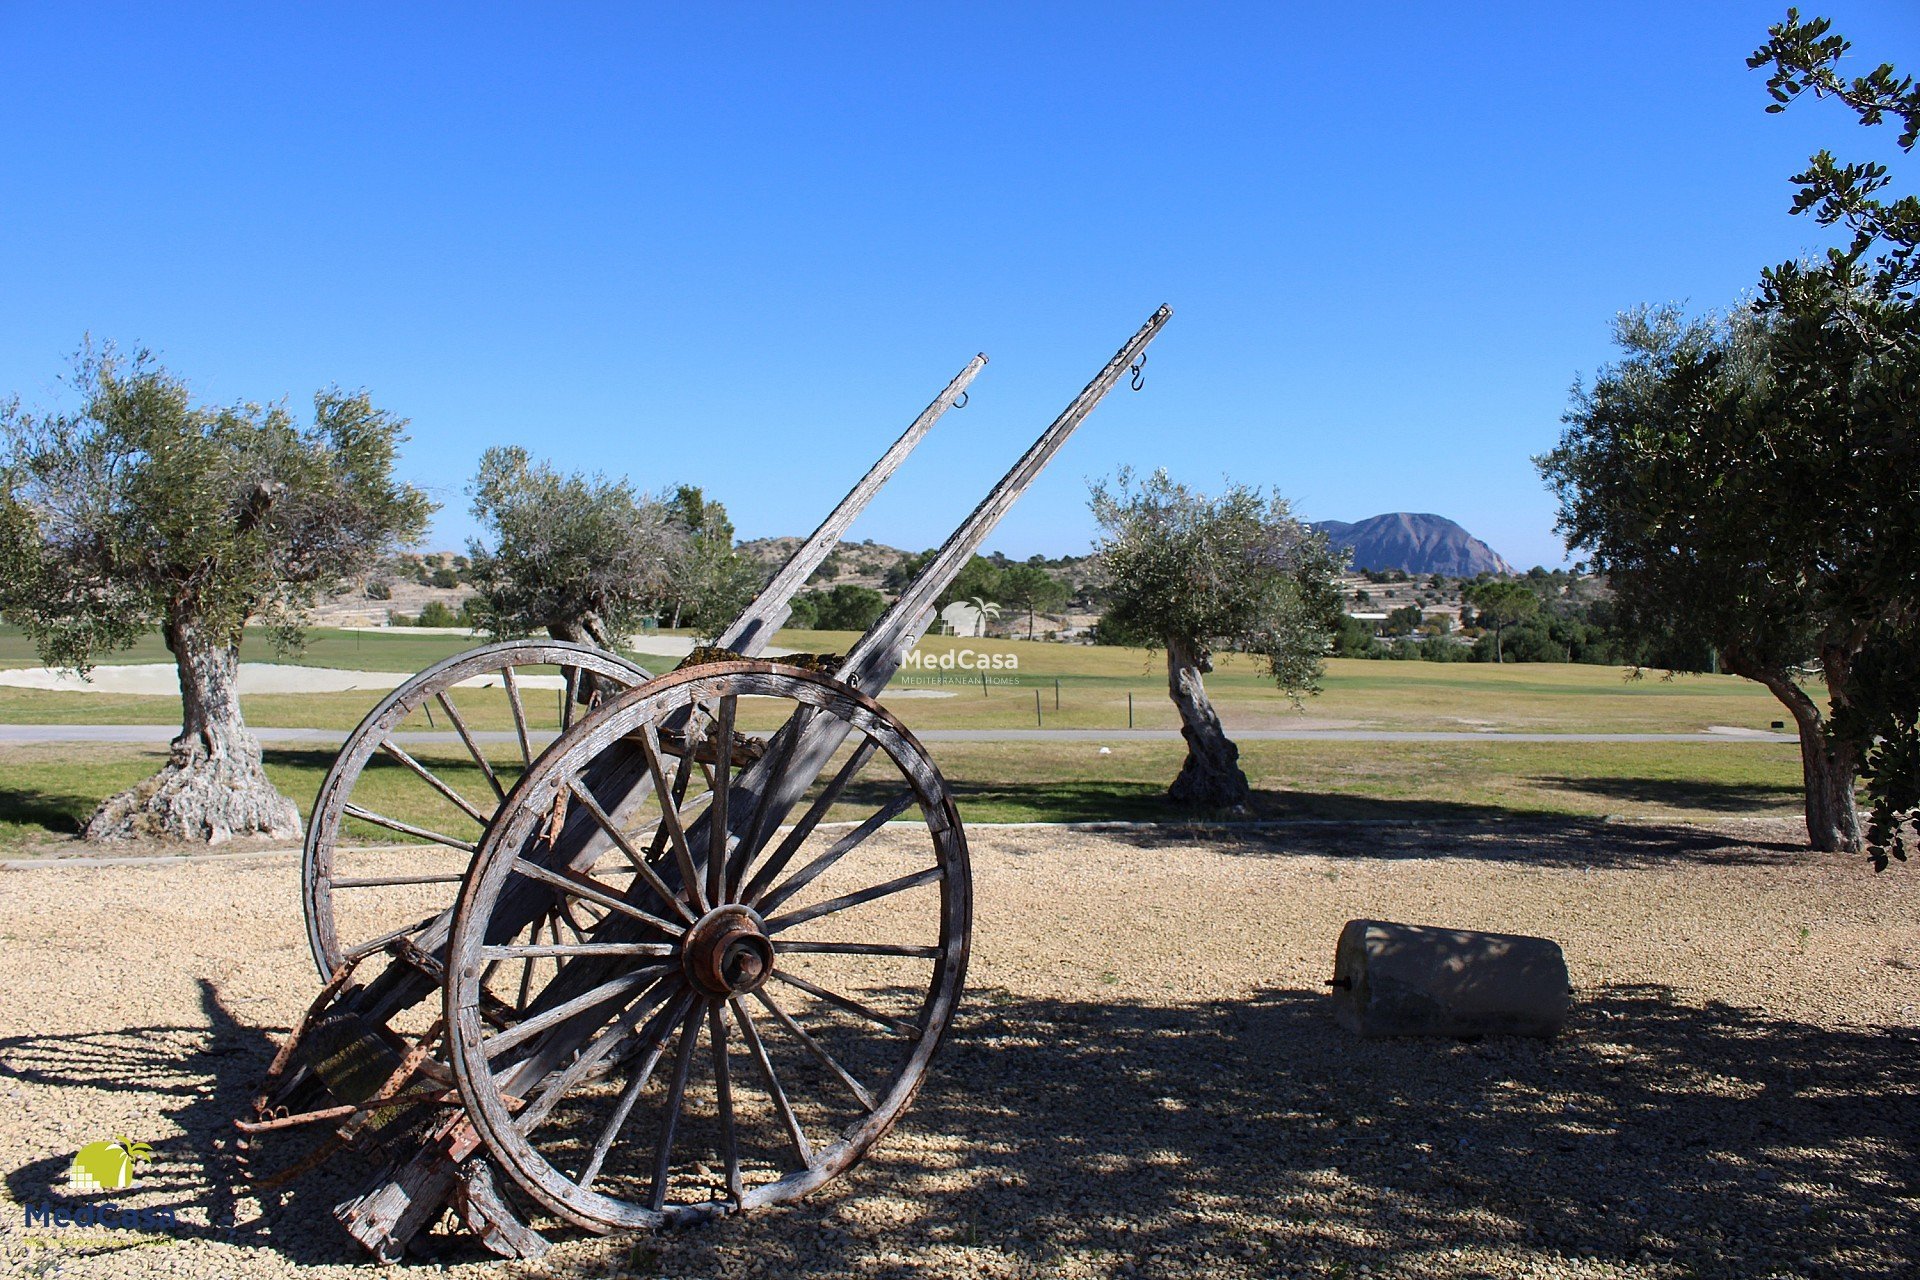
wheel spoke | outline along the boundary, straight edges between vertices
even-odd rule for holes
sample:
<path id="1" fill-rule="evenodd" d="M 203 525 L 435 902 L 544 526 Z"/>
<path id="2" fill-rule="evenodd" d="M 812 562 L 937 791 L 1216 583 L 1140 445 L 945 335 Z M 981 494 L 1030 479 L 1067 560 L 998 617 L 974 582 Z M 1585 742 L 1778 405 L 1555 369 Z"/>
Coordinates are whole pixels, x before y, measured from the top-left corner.
<path id="1" fill-rule="evenodd" d="M 752 993 L 774 1016 L 778 1022 L 851 1091 L 857 1100 L 870 1112 L 877 1105 L 870 1091 L 849 1072 L 806 1030 L 772 999 L 763 986 Z"/>
<path id="2" fill-rule="evenodd" d="M 514 859 L 514 870 L 521 875 L 555 886 L 571 896 L 582 898 L 639 921 L 675 937 L 681 936 L 686 930 L 672 922 L 632 906 L 617 896 L 610 887 L 593 880 L 583 873 L 562 874 L 522 857 Z"/>
<path id="3" fill-rule="evenodd" d="M 720 1118 L 727 1190 L 736 1205 L 741 1203 L 744 1193 L 739 1164 L 735 1114 L 733 1102 L 724 1018 L 720 1004 L 714 1001 L 708 1008 L 708 1028 L 713 1053 L 717 1104 Z"/>
<path id="4" fill-rule="evenodd" d="M 738 698 L 730 695 L 720 698 L 719 713 L 714 729 L 715 759 L 712 793 L 713 798 L 707 814 L 707 901 L 716 904 L 725 900 L 725 875 L 729 837 L 729 795 L 733 734 Z M 690 740 L 687 749 L 694 749 Z"/>
<path id="5" fill-rule="evenodd" d="M 506 793 L 491 765 L 476 743 L 448 692 L 443 690 L 436 693 L 436 698 L 442 706 L 460 738 L 480 769 L 499 800 L 504 801 Z"/>
<path id="6" fill-rule="evenodd" d="M 383 739 L 379 748 L 418 776 L 484 828 L 490 819 L 454 788 L 389 739 Z"/>
<path id="7" fill-rule="evenodd" d="M 944 873 L 943 868 L 935 866 L 861 890 L 845 894 L 768 920 L 764 928 L 770 936 L 792 926 L 938 881 Z"/>
<path id="8" fill-rule="evenodd" d="M 771 912 L 790 899 L 849 852 L 867 840 L 884 826 L 916 803 L 916 795 L 910 789 L 894 796 L 876 812 L 826 850 L 756 905 L 764 913 Z"/>
<path id="9" fill-rule="evenodd" d="M 674 1071 L 657 1144 L 648 1206 L 657 1211 L 664 1206 L 673 1143 L 683 1103 L 694 1052 L 697 1045 L 699 1010 L 697 1006 L 689 1010 L 682 1024 L 680 1039 L 676 1051 Z"/>
<path id="10" fill-rule="evenodd" d="M 776 969 L 771 976 L 819 999 L 873 1023 L 906 1036 L 916 1037 L 922 1034 L 922 1028 L 914 1023 L 885 1014 L 862 1003 L 819 986 L 801 977 Z"/>
<path id="11" fill-rule="evenodd" d="M 585 942 L 586 938 L 580 923 L 574 916 L 573 910 L 575 903 L 568 901 L 558 901 L 554 907 L 556 923 L 563 924 L 567 931 L 578 942 Z M 556 933 L 555 940 L 557 944 L 560 940 Z"/>
<path id="12" fill-rule="evenodd" d="M 660 1008 L 672 996 L 681 991 L 677 979 L 668 977 L 650 988 L 584 1049 L 577 1059 L 561 1071 L 546 1077 L 523 1110 L 514 1117 L 515 1127 L 523 1134 L 530 1133 L 541 1124 L 567 1093 L 602 1062 L 636 1035 L 643 1046 L 650 1046 L 662 1037 L 673 1019 L 671 1011 Z M 639 1024 L 653 1014 L 652 1020 L 642 1029 Z"/>
<path id="13" fill-rule="evenodd" d="M 464 879 L 463 874 L 437 873 L 406 876 L 348 878 L 335 878 L 329 883 L 332 889 L 372 888 L 444 883 L 457 883 Z"/>
<path id="14" fill-rule="evenodd" d="M 478 847 L 473 843 L 396 819 L 348 802 L 341 810 L 349 817 L 394 831 L 471 853 Z"/>
<path id="15" fill-rule="evenodd" d="M 655 1071 L 668 1043 L 667 1029 L 697 1013 L 697 1009 L 690 1009 L 695 1000 L 691 993 L 683 993 L 674 1006 L 661 1017 L 657 1026 L 648 1028 L 652 1044 L 642 1065 L 630 1078 L 621 1095 L 614 1111 L 605 1125 L 577 1182 L 582 1189 L 589 1189 L 601 1169 L 614 1141 L 630 1115 L 639 1097 Z"/>
<path id="16" fill-rule="evenodd" d="M 678 791 L 684 784 L 686 757 L 682 758 L 676 783 L 670 787 L 665 778 L 660 758 L 660 745 L 655 727 L 649 722 L 641 726 L 639 742 L 662 809 L 661 829 L 670 843 L 681 876 L 699 912 L 704 915 L 711 907 L 702 890 L 678 809 Z M 657 833 L 655 843 L 659 845 L 660 837 Z"/>
<path id="17" fill-rule="evenodd" d="M 514 1011 L 519 1014 L 524 1014 L 529 1004 L 535 965 L 534 959 L 530 957 L 523 963 Z M 540 928 L 544 920 L 535 923 L 529 935 L 532 943 L 538 944 Z"/>
<path id="18" fill-rule="evenodd" d="M 484 1056 L 491 1059 L 581 1012 L 606 1004 L 615 998 L 655 981 L 671 970 L 669 965 L 646 967 L 614 978 L 582 994 L 525 1019 L 508 1030 L 484 1042 L 480 1048 Z"/>
<path id="19" fill-rule="evenodd" d="M 728 901 L 742 900 L 741 889 L 755 854 L 771 834 L 766 828 L 774 818 L 773 797 L 782 782 L 796 744 L 801 740 L 819 712 L 818 708 L 802 704 L 777 737 L 778 754 L 762 772 L 760 790 L 753 818 L 729 865 L 727 883 Z"/>
<path id="20" fill-rule="evenodd" d="M 412 924 L 393 930 L 361 943 L 347 950 L 344 954 L 345 959 L 354 960 L 380 949 L 395 940 L 416 932 L 432 924 L 441 918 L 441 914 L 424 917 Z"/>
<path id="21" fill-rule="evenodd" d="M 865 765 L 877 749 L 877 743 L 867 738 L 854 752 L 755 876 L 739 899 L 752 906 L 791 860 L 846 787 Z"/>
<path id="22" fill-rule="evenodd" d="M 752 1056 L 761 1073 L 770 1098 L 787 1131 L 789 1139 L 803 1168 L 812 1169 L 814 1162 L 813 1153 L 780 1083 L 751 1016 L 738 997 L 731 997 L 728 1002 L 739 1024 Z"/>
<path id="23" fill-rule="evenodd" d="M 680 898 L 647 863 L 644 856 L 618 827 L 583 783 L 577 779 L 571 779 L 568 785 L 575 799 L 582 803 L 596 822 L 632 865 L 636 872 L 661 899 L 688 923 L 693 923 L 697 918 L 682 902 Z"/>
<path id="24" fill-rule="evenodd" d="M 563 679 L 562 700 L 560 712 L 560 731 L 563 736 L 571 728 L 574 705 L 577 694 L 581 671 L 576 667 L 563 667 Z"/>
<path id="25" fill-rule="evenodd" d="M 509 701 L 524 765 L 530 768 L 533 758 L 525 712 L 514 667 L 509 664 L 501 669 L 502 683 Z"/>
<path id="26" fill-rule="evenodd" d="M 924 945 L 854 942 L 785 940 L 780 943 L 778 950 L 784 953 L 802 953 L 904 957 L 930 959 L 938 957 L 942 952 L 938 946 Z"/>
<path id="27" fill-rule="evenodd" d="M 632 956 L 636 957 L 665 958 L 676 954 L 677 945 L 669 943 L 602 943 L 583 941 L 576 943 L 486 945 L 480 948 L 481 959 L 489 961 L 520 959 Z"/>

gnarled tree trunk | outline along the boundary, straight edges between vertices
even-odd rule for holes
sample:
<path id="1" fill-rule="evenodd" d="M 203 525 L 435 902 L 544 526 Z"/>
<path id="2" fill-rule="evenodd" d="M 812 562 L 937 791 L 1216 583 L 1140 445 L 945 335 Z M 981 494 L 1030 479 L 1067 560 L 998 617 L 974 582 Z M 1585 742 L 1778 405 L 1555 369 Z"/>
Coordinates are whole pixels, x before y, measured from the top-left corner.
<path id="1" fill-rule="evenodd" d="M 1819 707 L 1783 670 L 1747 671 L 1729 661 L 1728 668 L 1764 684 L 1793 715 L 1799 734 L 1805 794 L 1805 820 L 1811 846 L 1822 851 L 1860 853 L 1865 847 L 1854 793 L 1859 763 L 1853 744 L 1829 736 L 1828 724 Z M 1847 672 L 1844 660 L 1830 654 L 1826 665 L 1830 691 L 1836 700 L 1844 700 Z"/>
<path id="2" fill-rule="evenodd" d="M 549 621 L 547 628 L 551 638 L 571 643 L 590 645 L 608 652 L 616 652 L 615 640 L 608 632 L 605 622 L 597 612 L 590 611 L 582 615 Z M 575 681 L 575 700 L 582 705 L 595 705 L 619 692 L 620 686 L 603 677 L 563 667 L 563 674 Z"/>
<path id="3" fill-rule="evenodd" d="M 1204 688 L 1203 675 L 1212 670 L 1210 655 L 1204 648 L 1190 644 L 1185 638 L 1166 638 L 1169 693 L 1180 715 L 1188 752 L 1182 770 L 1168 791 L 1171 798 L 1181 803 L 1216 809 L 1240 809 L 1251 802 L 1251 788 L 1243 771 L 1238 767 L 1238 747 L 1228 738 Z"/>
<path id="4" fill-rule="evenodd" d="M 183 704 L 183 731 L 172 741 L 170 761 L 159 773 L 102 803 L 85 825 L 83 837 L 95 841 L 166 838 L 217 844 L 239 834 L 298 838 L 302 829 L 296 805 L 273 787 L 264 773 L 259 744 L 242 721 L 236 687 L 238 647 L 212 638 L 190 623 L 168 621 L 163 636 L 176 659 Z"/>

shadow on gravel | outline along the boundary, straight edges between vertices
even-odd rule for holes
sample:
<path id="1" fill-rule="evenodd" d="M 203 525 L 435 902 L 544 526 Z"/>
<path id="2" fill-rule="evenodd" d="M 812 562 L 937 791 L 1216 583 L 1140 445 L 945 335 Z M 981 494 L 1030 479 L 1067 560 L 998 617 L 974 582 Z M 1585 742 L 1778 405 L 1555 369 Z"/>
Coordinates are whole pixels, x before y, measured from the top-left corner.
<path id="1" fill-rule="evenodd" d="M 112 1131 L 86 1135 L 81 1141 L 109 1139 L 124 1131 L 133 1138 L 153 1141 L 153 1161 L 140 1165 L 133 1188 L 111 1195 L 75 1195 L 66 1186 L 70 1151 L 11 1170 L 4 1176 L 8 1193 L 15 1204 L 79 1204 L 106 1201 L 130 1208 L 172 1208 L 180 1221 L 173 1238 L 207 1238 L 244 1248 L 265 1248 L 296 1264 L 366 1263 L 366 1256 L 334 1222 L 331 1206 L 356 1192 L 371 1167 L 358 1157 L 346 1156 L 262 1197 L 258 1215 L 244 1189 L 232 1120 L 252 1113 L 252 1095 L 277 1047 L 264 1031 L 227 1009 L 213 983 L 199 980 L 207 1026 L 153 1026 L 75 1036 L 24 1036 L 0 1038 L 0 1076 L 44 1087 L 77 1088 L 130 1095 L 125 1112 L 129 1117 L 157 1110 L 182 1129 L 185 1136 L 162 1142 L 140 1132 L 135 1119 L 116 1122 Z M 266 1144 L 256 1153 L 257 1167 L 270 1173 L 298 1159 L 324 1125 Z M 456 1247 L 455 1261 L 488 1257 L 469 1240 Z M 130 1246 L 109 1240 L 95 1252 L 105 1254 Z M 63 1256 L 80 1259 L 93 1254 L 77 1248 Z"/>
<path id="2" fill-rule="evenodd" d="M 1178 1007 L 1017 1000 L 976 993 L 902 1130 L 854 1172 L 793 1209 L 616 1247 L 576 1276 L 619 1274 L 631 1248 L 635 1275 L 802 1274 L 892 1277 L 974 1273 L 1158 1276 L 1389 1275 L 1578 1274 L 1580 1257 L 1664 1276 L 1906 1276 L 1920 1249 L 1920 1168 L 1911 1145 L 1920 1129 L 1920 1037 L 1906 1029 L 1820 1027 L 1726 1006 L 1685 1007 L 1658 986 L 1612 986 L 1586 995 L 1567 1034 L 1553 1042 L 1358 1041 L 1334 1027 L 1320 993 L 1276 989 L 1251 1000 Z"/>
<path id="3" fill-rule="evenodd" d="M 1662 987 L 1621 985 L 1587 993 L 1558 1041 L 1359 1041 L 1334 1028 L 1321 993 L 1275 989 L 1248 1000 L 1186 1005 L 1020 1000 L 990 989 L 971 996 L 917 1103 L 867 1163 L 797 1206 L 673 1234 L 570 1249 L 571 1276 L 765 1274 L 912 1276 L 973 1272 L 1145 1277 L 1397 1274 L 1439 1276 L 1567 1270 L 1578 1257 L 1659 1274 L 1904 1276 L 1920 1251 L 1920 1169 L 1912 1145 L 1920 1126 L 1920 1035 L 1909 1029 L 1817 1026 L 1720 1005 L 1684 1006 Z M 362 1261 L 329 1214 L 364 1173 L 352 1160 L 310 1175 L 238 1223 L 229 1127 L 270 1058 L 270 1041 L 201 985 L 208 1026 L 0 1040 L 5 1075 L 36 1085 L 126 1093 L 129 1116 L 157 1105 L 187 1136 L 160 1144 L 124 1203 L 178 1209 L 184 1233 L 267 1250 L 295 1266 Z M 15 1204 L 66 1199 L 64 1153 L 7 1173 Z M 484 1260 L 469 1241 L 446 1261 Z"/>

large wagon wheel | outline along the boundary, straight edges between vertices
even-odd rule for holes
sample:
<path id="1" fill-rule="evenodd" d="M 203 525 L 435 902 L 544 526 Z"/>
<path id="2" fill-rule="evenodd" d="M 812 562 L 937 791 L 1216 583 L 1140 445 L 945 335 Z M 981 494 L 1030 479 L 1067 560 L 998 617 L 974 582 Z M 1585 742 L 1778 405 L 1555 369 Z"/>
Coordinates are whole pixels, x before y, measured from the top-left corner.
<path id="1" fill-rule="evenodd" d="M 797 1198 L 847 1170 L 890 1128 L 914 1097 L 959 999 L 969 947 L 971 891 L 966 841 L 946 785 L 921 745 L 879 704 L 830 679 L 789 667 L 740 661 L 692 668 L 629 691 L 579 724 L 523 776 L 485 840 L 457 904 L 446 972 L 448 1052 L 469 1115 L 495 1158 L 534 1199 L 570 1221 L 597 1231 L 648 1228 Z M 628 857 L 619 875 L 552 867 L 557 816 L 570 810 Z M 605 917 L 578 943 L 523 941 L 540 898 L 600 905 Z M 714 770 L 705 795 L 676 804 L 661 741 Z M 514 987 L 516 964 L 559 968 L 515 1021 L 492 1015 Z M 621 752 L 649 801 L 646 810 L 593 791 Z M 786 727 L 751 766 L 752 750 L 726 750 L 736 723 Z M 709 857 L 708 832 L 734 831 L 726 858 Z M 840 805 L 860 815 L 857 823 L 822 823 Z M 785 778 L 791 807 L 763 804 Z"/>
<path id="2" fill-rule="evenodd" d="M 467 865 L 512 782 L 490 760 L 452 695 L 455 687 L 471 680 L 502 689 L 510 709 L 521 769 L 537 757 L 527 708 L 536 687 L 551 680 L 524 674 L 529 667 L 558 666 L 564 671 L 558 718 L 562 732 L 572 724 L 579 682 L 590 676 L 623 689 L 650 680 L 651 673 L 625 658 L 590 646 L 529 638 L 470 650 L 422 670 L 383 699 L 346 739 L 318 793 L 304 848 L 303 897 L 311 950 L 324 979 L 333 977 L 339 966 L 419 930 L 450 906 Z M 393 737 L 402 727 L 425 728 L 414 713 L 432 717 L 437 706 L 441 719 L 433 723 L 452 730 L 481 777 L 458 787 L 445 778 Z M 343 846 L 350 842 L 349 820 L 360 834 L 385 833 L 412 842 L 404 869 L 374 868 L 375 874 L 350 874 L 363 868 L 342 865 Z M 437 808 L 443 819 L 409 821 L 388 810 L 423 802 Z M 399 767 L 379 769 L 379 787 L 366 786 L 368 768 L 376 759 Z"/>

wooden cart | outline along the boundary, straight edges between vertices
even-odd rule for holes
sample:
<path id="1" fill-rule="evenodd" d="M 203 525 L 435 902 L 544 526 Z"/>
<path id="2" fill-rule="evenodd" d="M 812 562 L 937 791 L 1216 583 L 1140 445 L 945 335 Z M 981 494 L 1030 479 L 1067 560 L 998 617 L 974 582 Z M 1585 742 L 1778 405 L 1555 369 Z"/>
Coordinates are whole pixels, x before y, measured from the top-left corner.
<path id="1" fill-rule="evenodd" d="M 499 1254 L 533 1257 L 546 1245 L 528 1221 L 544 1214 L 601 1233 L 683 1223 L 801 1197 L 854 1165 L 910 1105 L 959 1003 L 968 958 L 972 903 L 966 840 L 951 793 L 929 754 L 877 697 L 932 620 L 936 600 L 1081 421 L 1143 354 L 1171 314 L 1161 307 L 1024 454 L 849 653 L 759 661 L 794 598 L 855 517 L 986 363 L 973 359 L 910 426 L 716 642 L 665 676 L 591 647 L 531 639 L 474 649 L 419 673 L 375 708 L 344 745 L 321 788 L 307 839 L 302 881 L 310 943 L 325 985 L 278 1053 L 249 1118 L 238 1122 L 256 1186 L 276 1186 L 347 1146 L 379 1152 L 386 1164 L 335 1216 L 374 1256 L 391 1261 L 448 1212 Z M 487 789 L 462 791 L 405 748 L 395 726 L 436 707 Z M 517 769 L 490 760 L 454 693 L 477 684 L 499 687 L 511 710 Z M 380 806 L 398 782 L 432 791 L 464 825 L 450 832 L 389 816 Z M 353 875 L 349 830 L 404 836 L 403 869 Z M 559 670 L 559 733 L 544 747 L 528 701 Z M 307 1145 L 268 1169 L 268 1135 L 303 1134 Z"/>

